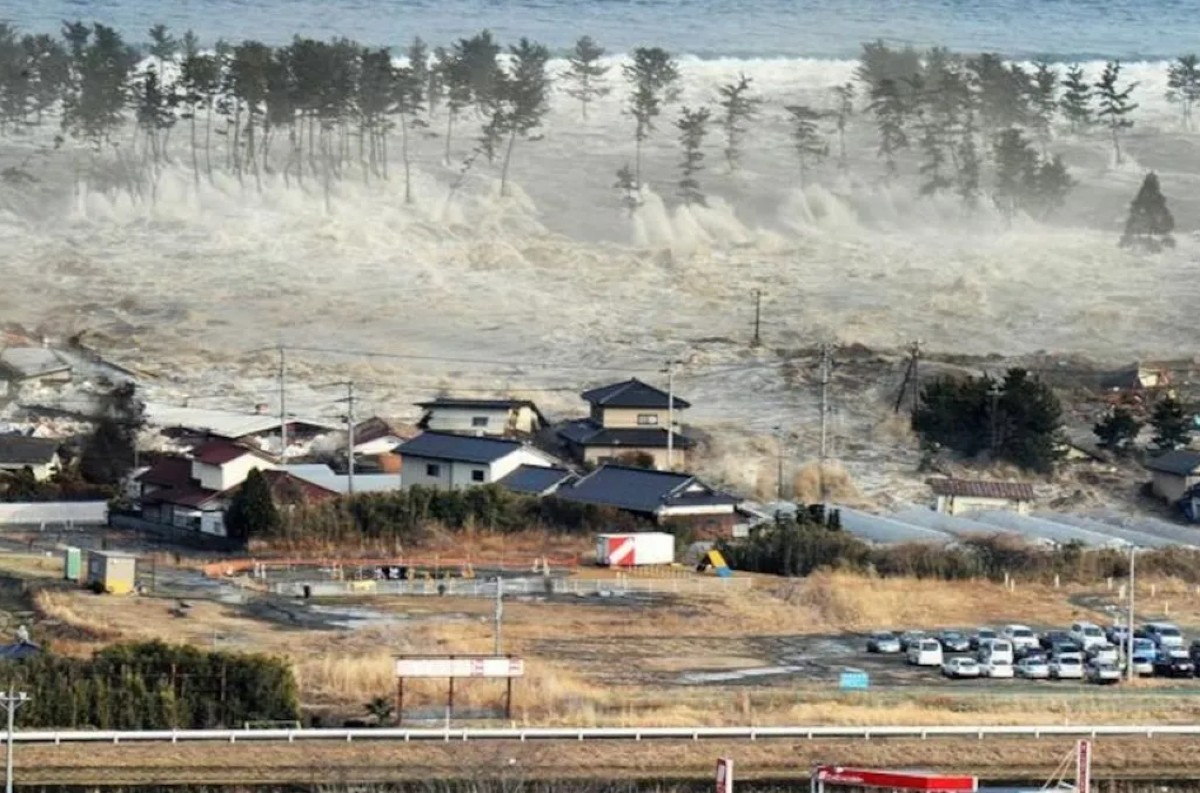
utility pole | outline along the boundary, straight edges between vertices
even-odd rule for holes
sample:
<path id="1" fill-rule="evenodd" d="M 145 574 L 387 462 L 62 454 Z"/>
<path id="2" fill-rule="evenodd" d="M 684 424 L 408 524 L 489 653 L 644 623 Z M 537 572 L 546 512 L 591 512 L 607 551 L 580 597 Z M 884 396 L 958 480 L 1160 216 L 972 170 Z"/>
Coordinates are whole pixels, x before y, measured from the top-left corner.
<path id="1" fill-rule="evenodd" d="M 7 712 L 6 757 L 5 793 L 13 793 L 13 760 L 15 713 L 28 699 L 26 692 L 14 692 L 10 690 L 0 695 L 0 700 Z"/>
<path id="2" fill-rule="evenodd" d="M 1129 571 L 1128 617 L 1126 644 L 1126 669 L 1127 679 L 1132 681 L 1134 677 L 1133 655 L 1134 651 L 1134 633 L 1135 585 L 1136 581 L 1135 568 L 1137 547 L 1131 544 L 1130 548 Z"/>
<path id="3" fill-rule="evenodd" d="M 913 341 L 911 345 L 912 374 L 911 383 L 912 412 L 915 414 L 919 407 L 920 395 L 920 385 L 919 366 L 921 349 L 923 342 L 919 339 Z"/>
<path id="4" fill-rule="evenodd" d="M 761 346 L 761 337 L 760 333 L 761 321 L 761 308 L 762 290 L 757 288 L 752 291 L 755 299 L 755 307 L 754 330 L 753 337 L 751 343 L 752 348 Z"/>
<path id="5" fill-rule="evenodd" d="M 818 466 L 820 493 L 823 505 L 827 500 L 825 469 L 828 458 L 828 418 L 830 411 L 828 399 L 828 391 L 832 362 L 832 346 L 824 342 L 820 347 L 819 379 L 820 387 L 820 441 Z"/>
<path id="6" fill-rule="evenodd" d="M 355 403 L 356 399 L 353 380 L 346 383 L 347 389 L 347 396 L 344 401 L 347 405 L 346 420 L 347 426 L 348 492 L 349 496 L 354 494 L 355 444 Z"/>
<path id="7" fill-rule="evenodd" d="M 503 608 L 503 578 L 498 575 L 495 579 L 496 591 L 494 610 L 494 655 L 498 657 L 502 655 L 502 630 Z"/>
<path id="8" fill-rule="evenodd" d="M 1003 393 L 1003 391 L 998 381 L 994 381 L 987 393 L 990 399 L 989 419 L 990 421 L 990 448 L 993 458 L 1000 442 L 999 401 Z"/>
<path id="9" fill-rule="evenodd" d="M 777 443 L 777 501 L 782 501 L 784 497 L 784 449 L 783 430 L 782 426 L 774 427 Z"/>
<path id="10" fill-rule="evenodd" d="M 674 435 L 675 431 L 674 408 L 675 401 L 674 392 L 674 367 L 682 362 L 681 361 L 673 359 L 667 361 L 664 370 L 668 377 L 668 411 L 667 444 L 667 470 L 674 470 Z"/>
<path id="11" fill-rule="evenodd" d="M 279 382 L 279 406 L 281 446 L 280 459 L 281 464 L 286 465 L 286 454 L 288 447 L 288 433 L 286 405 L 286 372 L 285 349 L 281 344 L 278 348 L 279 362 L 278 378 Z"/>

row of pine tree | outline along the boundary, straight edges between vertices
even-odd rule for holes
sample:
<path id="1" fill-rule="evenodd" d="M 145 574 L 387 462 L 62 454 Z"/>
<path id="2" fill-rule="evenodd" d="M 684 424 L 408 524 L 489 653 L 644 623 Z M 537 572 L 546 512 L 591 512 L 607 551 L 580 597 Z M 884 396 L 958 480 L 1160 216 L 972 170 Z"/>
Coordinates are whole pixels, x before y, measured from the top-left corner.
<path id="1" fill-rule="evenodd" d="M 0 23 L 0 132 L 11 138 L 57 123 L 57 146 L 72 140 L 94 156 L 74 159 L 79 175 L 153 201 L 162 167 L 172 161 L 171 135 L 186 135 L 188 164 L 197 185 L 219 170 L 260 186 L 268 174 L 302 187 L 317 185 L 329 200 L 331 184 L 341 179 L 388 180 L 393 146 L 398 138 L 405 201 L 415 200 L 411 166 L 422 141 L 441 136 L 441 161 L 458 171 L 454 188 L 483 160 L 498 167 L 502 193 L 507 191 L 510 165 L 518 142 L 537 142 L 556 87 L 578 102 L 582 124 L 596 101 L 621 89 L 621 107 L 631 120 L 634 157 L 619 169 L 615 186 L 630 210 L 641 202 L 645 183 L 644 147 L 669 111 L 681 154 L 675 191 L 684 204 L 703 204 L 710 136 L 717 133 L 726 174 L 736 174 L 767 112 L 787 123 L 790 146 L 802 185 L 831 155 L 840 174 L 851 170 L 846 133 L 854 123 L 871 122 L 885 179 L 915 178 L 920 195 L 953 194 L 970 208 L 989 198 L 1007 215 L 1022 212 L 1044 217 L 1060 206 L 1075 183 L 1061 158 L 1048 151 L 1058 129 L 1080 135 L 1101 128 L 1110 139 L 1117 162 L 1123 157 L 1122 136 L 1133 124 L 1135 84 L 1123 79 L 1120 61 L 1108 62 L 1097 80 L 1088 83 L 1081 67 L 1036 62 L 1031 69 L 989 53 L 967 57 L 945 50 L 892 49 L 880 41 L 864 45 L 854 81 L 830 87 L 823 99 L 771 108 L 746 75 L 717 87 L 709 102 L 672 109 L 681 99 L 679 62 L 657 46 L 636 48 L 615 74 L 604 49 L 586 35 L 569 52 L 565 71 L 551 74 L 549 49 L 525 38 L 505 49 L 488 31 L 433 49 L 417 38 L 400 53 L 337 39 L 326 42 L 297 37 L 289 45 L 272 47 L 258 41 L 200 43 L 190 31 L 177 38 L 162 24 L 149 29 L 149 44 L 139 52 L 107 25 L 68 22 L 57 36 L 24 33 Z M 1170 65 L 1168 99 L 1179 104 L 1185 128 L 1191 129 L 1193 105 L 1200 96 L 1200 68 L 1189 54 Z M 25 166 L 5 169 L 4 179 L 19 182 L 34 178 Z"/>

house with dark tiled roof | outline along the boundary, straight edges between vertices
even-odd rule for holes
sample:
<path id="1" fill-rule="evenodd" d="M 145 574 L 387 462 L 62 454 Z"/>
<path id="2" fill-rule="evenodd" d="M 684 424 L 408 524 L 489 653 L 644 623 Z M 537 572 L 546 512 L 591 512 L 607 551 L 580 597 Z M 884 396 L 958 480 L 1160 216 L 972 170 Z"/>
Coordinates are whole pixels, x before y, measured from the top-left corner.
<path id="1" fill-rule="evenodd" d="M 517 440 L 468 436 L 449 433 L 427 431 L 399 446 L 397 451 L 401 459 L 401 480 L 405 488 L 419 486 L 443 489 L 457 489 L 498 482 L 522 466 L 539 467 L 552 467 L 558 462 L 548 455 Z"/>
<path id="2" fill-rule="evenodd" d="M 995 510 L 1011 510 L 1021 514 L 1027 513 L 1034 497 L 1032 484 L 1015 482 L 968 480 L 944 477 L 927 480 L 936 499 L 934 509 L 938 512 L 953 515 Z"/>
<path id="3" fill-rule="evenodd" d="M 1152 474 L 1151 486 L 1154 494 L 1171 504 L 1175 504 L 1200 483 L 1200 452 L 1180 449 L 1169 451 L 1148 459 L 1145 464 Z"/>
<path id="4" fill-rule="evenodd" d="M 658 524 L 684 525 L 716 535 L 730 533 L 738 518 L 739 498 L 711 487 L 692 474 L 669 471 L 660 471 L 614 464 L 606 464 L 575 481 L 558 487 L 553 495 L 561 500 L 616 509 Z"/>
<path id="5" fill-rule="evenodd" d="M 690 403 L 635 378 L 584 392 L 581 397 L 591 405 L 588 418 L 567 422 L 558 429 L 558 435 L 574 458 L 584 464 L 601 464 L 613 462 L 630 462 L 643 457 L 656 468 L 667 469 L 670 455 L 676 468 L 686 465 L 686 452 L 695 445 L 691 439 L 669 426 L 673 418 L 677 428 L 680 411 L 690 408 Z M 668 455 L 668 446 L 673 452 Z"/>
<path id="6" fill-rule="evenodd" d="M 517 493 L 540 497 L 552 495 L 561 487 L 575 480 L 575 475 L 567 469 L 557 466 L 540 466 L 522 465 L 496 482 L 498 485 Z"/>
<path id="7" fill-rule="evenodd" d="M 502 398 L 480 399 L 443 396 L 416 404 L 424 411 L 418 425 L 421 429 L 470 435 L 503 437 L 534 435 L 548 424 L 536 404 L 529 400 Z"/>

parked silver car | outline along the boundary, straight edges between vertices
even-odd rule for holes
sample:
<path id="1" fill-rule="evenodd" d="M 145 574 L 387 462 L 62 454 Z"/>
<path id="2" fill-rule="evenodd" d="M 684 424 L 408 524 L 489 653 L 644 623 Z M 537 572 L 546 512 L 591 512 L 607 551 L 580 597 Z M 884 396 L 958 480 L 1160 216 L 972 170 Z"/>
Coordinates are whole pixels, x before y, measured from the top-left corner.
<path id="1" fill-rule="evenodd" d="M 1046 660 L 1040 656 L 1028 656 L 1019 660 L 1015 666 L 1015 672 L 1018 677 L 1025 679 L 1048 679 L 1050 676 L 1050 669 Z"/>
<path id="2" fill-rule="evenodd" d="M 1065 680 L 1069 679 L 1082 680 L 1084 676 L 1083 659 L 1081 654 L 1075 653 L 1062 653 L 1052 658 L 1049 663 L 1050 677 L 1057 680 Z"/>
<path id="3" fill-rule="evenodd" d="M 1114 684 L 1119 682 L 1121 678 L 1121 672 L 1114 663 L 1097 659 L 1093 659 L 1086 667 L 1086 678 L 1088 682 L 1099 684 Z"/>
<path id="4" fill-rule="evenodd" d="M 901 652 L 901 645 L 900 638 L 892 632 L 888 631 L 881 631 L 870 634 L 867 640 L 866 647 L 867 651 L 871 653 L 890 654 L 897 654 Z"/>

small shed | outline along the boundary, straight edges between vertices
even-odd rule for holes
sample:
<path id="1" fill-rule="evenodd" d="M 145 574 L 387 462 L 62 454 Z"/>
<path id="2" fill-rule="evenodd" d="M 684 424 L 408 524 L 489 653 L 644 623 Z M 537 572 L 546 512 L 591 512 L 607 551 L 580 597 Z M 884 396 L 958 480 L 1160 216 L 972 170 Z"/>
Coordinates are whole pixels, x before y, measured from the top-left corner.
<path id="1" fill-rule="evenodd" d="M 88 567 L 87 584 L 91 587 L 102 587 L 104 592 L 111 594 L 130 594 L 136 587 L 137 558 L 131 554 L 109 551 L 91 551 L 88 557 Z"/>
<path id="2" fill-rule="evenodd" d="M 934 508 L 937 512 L 952 515 L 960 515 L 972 512 L 1002 509 L 1012 510 L 1020 514 L 1027 514 L 1034 497 L 1033 487 L 1030 483 L 966 480 L 951 478 L 935 478 L 927 481 L 936 497 Z"/>

